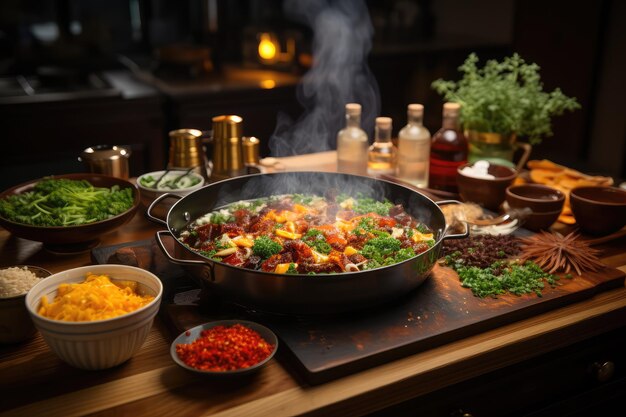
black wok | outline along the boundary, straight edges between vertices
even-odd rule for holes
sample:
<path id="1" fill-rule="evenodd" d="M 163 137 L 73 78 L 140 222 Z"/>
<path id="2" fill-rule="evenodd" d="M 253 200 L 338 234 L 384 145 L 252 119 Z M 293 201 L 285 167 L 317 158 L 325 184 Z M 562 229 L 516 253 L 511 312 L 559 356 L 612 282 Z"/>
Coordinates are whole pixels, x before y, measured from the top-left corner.
<path id="1" fill-rule="evenodd" d="M 230 301 L 258 310 L 270 312 L 302 315 L 317 314 L 331 314 L 364 308 L 386 302 L 405 294 L 419 286 L 427 277 L 439 256 L 442 243 L 445 239 L 462 238 L 468 234 L 447 235 L 444 216 L 438 205 L 425 196 L 411 189 L 389 182 L 362 176 L 333 173 L 309 172 L 290 172 L 284 173 L 247 175 L 211 184 L 184 197 L 168 196 L 180 199 L 168 211 L 165 221 L 154 216 L 153 211 L 167 195 L 155 200 L 148 210 L 148 217 L 167 226 L 168 231 L 157 232 L 157 241 L 165 254 L 172 262 L 186 266 L 191 275 L 206 288 Z M 195 219 L 217 208 L 236 201 L 293 193 L 311 193 L 321 195 L 333 188 L 351 195 L 363 194 L 381 200 L 386 198 L 395 204 L 402 204 L 407 212 L 430 227 L 435 232 L 435 244 L 429 250 L 401 263 L 377 269 L 337 274 L 303 275 L 287 275 L 246 269 L 218 262 L 193 252 L 178 240 L 179 235 Z M 162 235 L 172 235 L 176 241 L 174 255 L 169 254 L 162 240 Z"/>

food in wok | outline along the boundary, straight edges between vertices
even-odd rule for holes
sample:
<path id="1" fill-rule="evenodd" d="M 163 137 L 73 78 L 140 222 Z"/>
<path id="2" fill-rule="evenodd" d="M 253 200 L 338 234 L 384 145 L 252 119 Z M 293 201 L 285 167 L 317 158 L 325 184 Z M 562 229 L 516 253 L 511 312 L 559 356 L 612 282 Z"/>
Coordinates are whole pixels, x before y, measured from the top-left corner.
<path id="1" fill-rule="evenodd" d="M 410 259 L 432 247 L 435 242 L 434 234 L 426 225 L 407 213 L 401 205 L 394 205 L 388 201 L 379 201 L 360 195 L 352 196 L 327 192 L 325 196 L 306 194 L 288 194 L 237 202 L 206 214 L 195 220 L 179 237 L 180 241 L 192 250 L 206 257 L 231 265 L 254 270 L 284 274 L 320 274 L 354 272 L 391 265 Z"/>

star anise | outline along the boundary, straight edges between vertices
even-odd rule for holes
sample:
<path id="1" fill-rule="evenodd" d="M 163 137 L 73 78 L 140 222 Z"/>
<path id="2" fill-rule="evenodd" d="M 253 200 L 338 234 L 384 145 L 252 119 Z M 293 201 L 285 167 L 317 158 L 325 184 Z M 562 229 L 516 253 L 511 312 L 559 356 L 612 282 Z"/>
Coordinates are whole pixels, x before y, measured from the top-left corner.
<path id="1" fill-rule="evenodd" d="M 520 259 L 525 260 L 532 260 L 548 273 L 553 273 L 558 271 L 562 271 L 568 274 L 573 268 L 580 276 L 583 271 L 596 271 L 605 268 L 605 265 L 601 263 L 597 255 L 600 251 L 591 247 L 588 243 L 581 239 L 577 233 L 573 232 L 565 236 L 558 233 L 541 232 L 530 237 L 521 239 L 521 250 Z"/>

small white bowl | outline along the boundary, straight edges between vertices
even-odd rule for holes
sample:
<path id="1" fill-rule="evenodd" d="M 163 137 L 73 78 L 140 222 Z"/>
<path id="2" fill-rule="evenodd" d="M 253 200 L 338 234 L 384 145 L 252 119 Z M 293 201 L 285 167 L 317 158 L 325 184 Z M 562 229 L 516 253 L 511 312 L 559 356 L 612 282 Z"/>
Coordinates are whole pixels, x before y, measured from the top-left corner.
<path id="1" fill-rule="evenodd" d="M 169 193 L 184 196 L 204 186 L 205 182 L 204 178 L 199 174 L 192 171 L 188 173 L 184 170 L 172 170 L 168 171 L 162 170 L 143 174 L 137 178 L 137 185 L 140 190 L 142 203 L 146 206 L 148 206 L 158 197 L 163 194 Z M 163 176 L 167 171 L 167 173 L 158 184 L 168 183 L 166 182 L 169 181 L 174 180 L 184 175 L 186 179 L 192 179 L 199 182 L 192 185 L 182 188 L 173 189 L 159 185 L 159 188 L 155 189 L 142 184 L 142 181 L 151 176 L 155 180 L 157 180 Z"/>
<path id="2" fill-rule="evenodd" d="M 35 325 L 52 351 L 56 353 L 62 360 L 75 367 L 88 370 L 107 369 L 122 363 L 131 358 L 144 342 L 150 330 L 155 316 L 158 312 L 163 290 L 162 284 L 159 278 L 150 272 L 139 268 L 122 265 L 104 264 L 75 268 L 52 275 L 35 285 L 26 295 L 26 306 Z M 139 282 L 139 292 L 156 297 L 150 303 L 135 311 L 115 318 L 86 322 L 70 322 L 49 319 L 38 314 L 38 310 L 42 296 L 46 295 L 49 300 L 53 300 L 56 295 L 59 284 L 83 282 L 89 272 L 96 274 L 107 274 L 111 279 L 128 280 Z"/>

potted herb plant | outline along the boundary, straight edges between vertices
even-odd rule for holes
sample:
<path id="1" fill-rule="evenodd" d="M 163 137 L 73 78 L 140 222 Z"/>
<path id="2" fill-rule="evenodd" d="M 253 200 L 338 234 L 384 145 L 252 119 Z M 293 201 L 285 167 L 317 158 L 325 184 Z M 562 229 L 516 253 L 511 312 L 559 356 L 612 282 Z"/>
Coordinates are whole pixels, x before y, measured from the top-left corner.
<path id="1" fill-rule="evenodd" d="M 459 81 L 449 81 L 438 79 L 432 83 L 432 87 L 447 100 L 461 104 L 461 118 L 470 146 L 470 162 L 481 158 L 511 165 L 515 149 L 520 146 L 524 147 L 525 155 L 517 166 L 522 166 L 530 153 L 530 144 L 540 144 L 543 138 L 552 135 L 552 117 L 580 108 L 576 99 L 567 96 L 558 88 L 550 92 L 544 91 L 539 72 L 539 66 L 534 63 L 528 63 L 517 54 L 507 57 L 501 62 L 490 60 L 480 69 L 478 65 L 479 58 L 472 52 L 458 69 L 463 75 Z M 517 143 L 517 136 L 527 138 L 529 143 Z"/>

